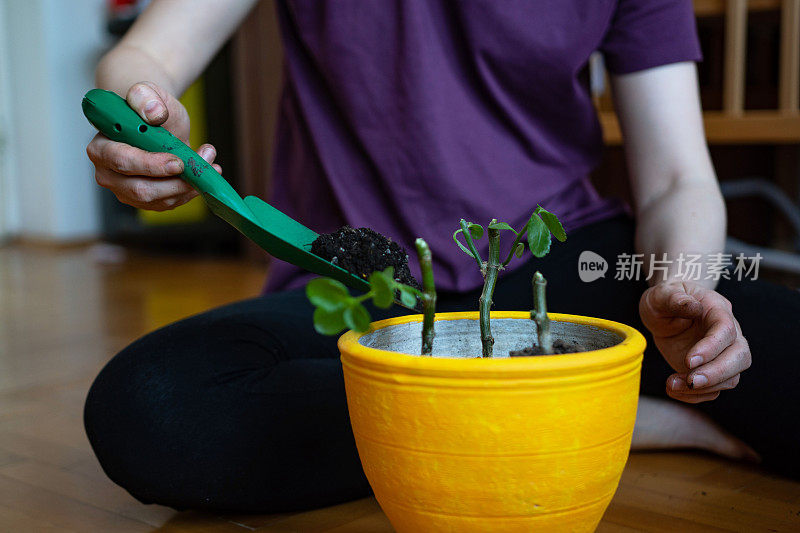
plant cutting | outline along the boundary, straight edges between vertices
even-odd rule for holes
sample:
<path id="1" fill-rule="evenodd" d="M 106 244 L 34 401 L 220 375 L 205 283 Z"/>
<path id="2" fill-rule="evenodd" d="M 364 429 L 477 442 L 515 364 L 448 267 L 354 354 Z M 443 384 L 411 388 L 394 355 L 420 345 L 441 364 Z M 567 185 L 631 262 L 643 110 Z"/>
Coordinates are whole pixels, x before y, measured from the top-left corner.
<path id="1" fill-rule="evenodd" d="M 529 316 L 536 326 L 537 334 L 537 343 L 527 346 L 520 350 L 513 350 L 509 352 L 509 356 L 530 356 L 575 353 L 585 351 L 586 347 L 580 344 L 566 340 L 562 338 L 553 339 L 550 329 L 551 321 L 547 312 L 546 289 L 547 283 L 543 275 L 537 271 L 532 278 L 532 288 L 534 305 Z"/>
<path id="2" fill-rule="evenodd" d="M 523 256 L 525 249 L 523 239 L 527 237 L 528 248 L 533 255 L 538 258 L 544 257 L 550 250 L 551 234 L 562 242 L 566 240 L 566 233 L 556 215 L 538 206 L 523 227 L 518 231 L 506 223 L 492 219 L 485 231 L 481 225 L 460 219 L 460 228 L 453 233 L 453 239 L 463 252 L 474 258 L 484 279 L 484 285 L 479 302 L 480 326 L 483 357 L 491 357 L 493 353 L 494 338 L 491 332 L 490 310 L 493 304 L 492 300 L 499 272 L 507 266 L 515 256 L 519 258 Z M 537 272 L 534 279 L 534 299 L 535 309 L 531 313 L 531 317 L 537 326 L 538 338 L 542 353 L 547 354 L 552 353 L 552 344 L 549 333 L 549 324 L 546 312 L 545 288 L 546 284 L 541 273 Z M 509 231 L 515 234 L 515 239 L 505 259 L 500 262 L 500 239 L 501 231 Z M 486 260 L 482 259 L 475 244 L 485 233 L 488 237 L 488 255 Z M 463 235 L 466 246 L 459 240 L 459 234 Z"/>

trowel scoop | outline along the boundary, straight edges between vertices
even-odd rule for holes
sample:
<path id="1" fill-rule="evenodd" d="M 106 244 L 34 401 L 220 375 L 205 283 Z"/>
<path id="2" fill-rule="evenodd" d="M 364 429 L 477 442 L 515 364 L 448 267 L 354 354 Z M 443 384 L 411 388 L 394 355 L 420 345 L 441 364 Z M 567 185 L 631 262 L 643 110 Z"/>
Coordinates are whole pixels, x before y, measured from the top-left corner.
<path id="1" fill-rule="evenodd" d="M 183 179 L 200 192 L 212 212 L 226 221 L 274 257 L 286 261 L 311 272 L 336 279 L 351 288 L 364 292 L 370 289 L 368 282 L 310 252 L 312 242 L 317 238 L 318 234 L 255 196 L 241 197 L 225 179 L 216 170 L 194 151 L 166 129 L 148 124 L 131 108 L 123 98 L 112 92 L 94 88 L 84 95 L 82 105 L 83 111 L 90 123 L 109 139 L 127 144 L 152 152 L 168 152 L 180 158 L 184 164 Z"/>

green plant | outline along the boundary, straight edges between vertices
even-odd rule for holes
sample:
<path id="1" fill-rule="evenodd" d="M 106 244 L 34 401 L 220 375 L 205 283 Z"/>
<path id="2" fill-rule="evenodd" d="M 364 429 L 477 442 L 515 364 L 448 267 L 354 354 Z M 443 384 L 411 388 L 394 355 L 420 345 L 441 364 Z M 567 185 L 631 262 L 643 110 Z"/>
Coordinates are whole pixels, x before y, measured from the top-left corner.
<path id="1" fill-rule="evenodd" d="M 549 354 L 553 354 L 553 345 L 550 333 L 550 321 L 547 314 L 546 293 L 546 281 L 543 275 L 537 270 L 532 279 L 533 300 L 534 306 L 531 312 L 531 320 L 533 320 L 537 328 L 537 337 L 542 353 Z"/>
<path id="2" fill-rule="evenodd" d="M 493 295 L 500 270 L 504 269 L 514 257 L 522 257 L 525 249 L 524 237 L 529 249 L 535 257 L 541 258 L 549 252 L 551 243 L 551 235 L 562 242 L 566 240 L 566 234 L 562 225 L 556 215 L 538 206 L 520 231 L 516 231 L 509 224 L 492 219 L 485 230 L 481 225 L 461 219 L 459 228 L 454 232 L 453 239 L 462 251 L 475 259 L 484 279 L 483 289 L 479 302 L 479 316 L 483 357 L 492 357 L 494 339 L 491 334 L 490 313 Z M 500 231 L 509 231 L 515 234 L 515 238 L 504 261 L 500 261 Z M 474 243 L 487 233 L 488 243 L 488 257 L 484 262 Z M 463 235 L 466 245 L 459 240 L 459 234 Z"/>
<path id="3" fill-rule="evenodd" d="M 428 355 L 432 354 L 433 340 L 435 335 L 434 323 L 436 296 L 432 266 L 432 255 L 426 242 L 420 238 L 415 241 L 423 282 L 423 291 L 394 280 L 394 267 L 374 272 L 367 278 L 371 289 L 365 294 L 353 297 L 341 282 L 328 278 L 315 278 L 306 285 L 306 295 L 315 308 L 313 318 L 315 330 L 324 335 L 334 335 L 346 328 L 361 332 L 368 331 L 371 320 L 370 315 L 363 302 L 371 299 L 376 307 L 384 309 L 391 308 L 397 296 L 402 304 L 412 309 L 416 307 L 418 298 L 422 305 L 423 311 L 422 346 L 421 354 Z"/>
<path id="4" fill-rule="evenodd" d="M 433 342 L 435 336 L 434 323 L 435 319 L 436 293 L 432 265 L 432 254 L 426 242 L 422 239 L 418 238 L 415 243 L 416 248 L 421 271 L 423 291 L 420 296 L 423 307 L 422 345 L 421 354 L 426 355 L 432 354 Z"/>

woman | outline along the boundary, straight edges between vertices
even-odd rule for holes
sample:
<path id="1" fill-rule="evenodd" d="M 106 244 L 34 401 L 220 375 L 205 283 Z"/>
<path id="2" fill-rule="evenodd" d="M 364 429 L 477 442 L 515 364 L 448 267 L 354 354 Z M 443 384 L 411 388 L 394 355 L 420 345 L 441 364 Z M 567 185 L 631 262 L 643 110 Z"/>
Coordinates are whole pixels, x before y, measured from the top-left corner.
<path id="1" fill-rule="evenodd" d="M 726 214 L 704 139 L 694 63 L 700 56 L 690 0 L 546 1 L 522 3 L 409 1 L 392 3 L 339 0 L 332 2 L 278 2 L 285 57 L 285 77 L 280 109 L 272 201 L 282 211 L 323 233 L 345 224 L 371 227 L 408 246 L 416 236 L 424 236 L 433 247 L 440 310 L 474 309 L 482 280 L 449 239 L 460 218 L 484 222 L 495 216 L 519 227 L 538 203 L 561 216 L 571 236 L 544 261 L 514 264 L 495 294 L 496 309 L 528 309 L 531 270 L 540 268 L 550 281 L 551 309 L 618 320 L 649 331 L 654 341 L 644 359 L 642 393 L 670 398 L 691 404 L 704 402 L 707 415 L 674 402 L 642 397 L 633 447 L 698 446 L 740 459 L 761 454 L 766 464 L 788 475 L 800 475 L 798 424 L 786 424 L 786 405 L 797 410 L 798 393 L 784 377 L 799 373 L 795 327 L 800 316 L 800 297 L 791 291 L 756 282 L 689 278 L 677 258 L 684 252 L 711 254 L 723 250 Z M 369 494 L 351 434 L 335 340 L 315 335 L 302 287 L 308 276 L 276 261 L 263 296 L 186 319 L 141 338 L 110 361 L 91 388 L 85 410 L 86 432 L 107 475 L 142 501 L 184 508 L 270 512 L 309 509 Z M 189 118 L 176 99 L 242 21 L 254 1 L 156 0 L 97 68 L 97 86 L 119 92 L 150 124 L 161 124 L 186 140 Z M 172 155 L 148 153 L 98 136 L 87 147 L 99 184 L 112 190 L 122 202 L 145 209 L 165 210 L 186 202 L 198 194 L 177 176 L 183 164 Z M 625 139 L 634 196 L 635 224 L 622 206 L 599 198 L 587 179 L 603 144 L 587 85 L 587 60 L 595 49 L 605 54 Z M 647 281 L 606 278 L 583 284 L 576 274 L 577 257 L 588 249 L 614 264 L 620 253 L 672 259 L 662 276 Z M 745 334 L 762 361 L 739 383 L 752 358 Z M 213 163 L 215 148 L 205 144 L 198 153 Z M 769 434 L 781 427 L 781 442 Z"/>

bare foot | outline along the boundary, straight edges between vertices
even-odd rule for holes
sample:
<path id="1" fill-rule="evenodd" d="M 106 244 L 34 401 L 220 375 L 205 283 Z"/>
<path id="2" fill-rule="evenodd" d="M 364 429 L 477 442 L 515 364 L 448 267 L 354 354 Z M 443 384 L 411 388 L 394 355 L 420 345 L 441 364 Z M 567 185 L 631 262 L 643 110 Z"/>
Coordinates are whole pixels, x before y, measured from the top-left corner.
<path id="1" fill-rule="evenodd" d="M 640 396 L 631 449 L 635 451 L 640 450 L 660 450 L 686 448 L 706 450 L 729 458 L 760 461 L 758 454 L 744 442 L 727 433 L 703 413 L 673 401 Z"/>

